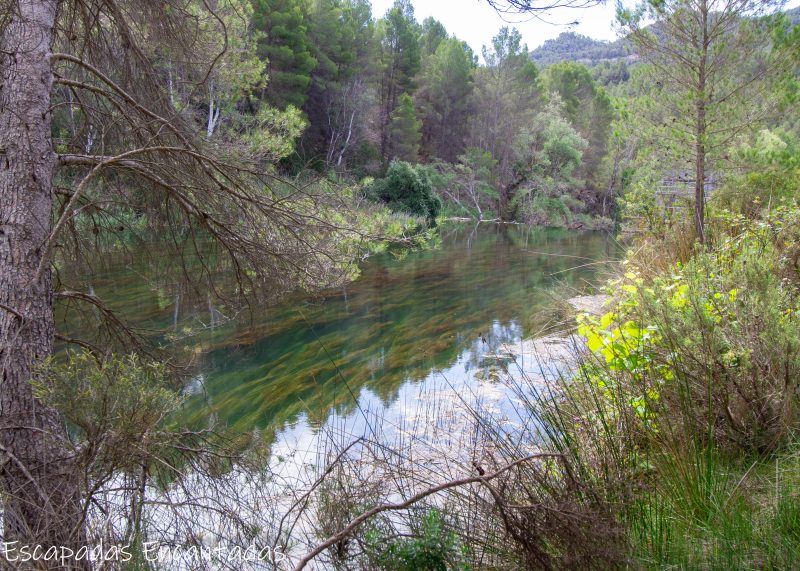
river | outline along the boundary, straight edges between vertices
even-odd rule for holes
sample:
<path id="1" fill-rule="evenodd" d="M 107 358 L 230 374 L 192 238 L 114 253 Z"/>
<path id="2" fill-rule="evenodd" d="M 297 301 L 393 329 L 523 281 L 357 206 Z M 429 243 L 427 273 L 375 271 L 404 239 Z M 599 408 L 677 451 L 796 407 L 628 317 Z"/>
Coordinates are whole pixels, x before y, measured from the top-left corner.
<path id="1" fill-rule="evenodd" d="M 503 343 L 514 343 L 547 330 L 559 317 L 553 309 L 557 298 L 592 287 L 607 266 L 603 262 L 617 257 L 620 249 L 605 234 L 519 226 L 465 223 L 442 226 L 440 247 L 398 257 L 389 253 L 372 257 L 363 264 L 360 278 L 345 287 L 311 296 L 293 295 L 280 304 L 259 308 L 228 321 L 225 307 L 183 285 L 182 272 L 164 260 L 130 251 L 110 258 L 103 269 L 83 284 L 136 324 L 157 332 L 160 342 L 182 347 L 195 356 L 197 374 L 187 387 L 186 418 L 193 425 L 214 423 L 242 432 L 258 431 L 268 440 L 308 441 L 321 427 L 335 422 L 347 424 L 349 433 L 373 428 L 365 418 L 398 418 L 419 402 L 421 392 L 444 390 L 474 396 L 484 390 L 497 393 L 487 379 L 474 376 Z"/>

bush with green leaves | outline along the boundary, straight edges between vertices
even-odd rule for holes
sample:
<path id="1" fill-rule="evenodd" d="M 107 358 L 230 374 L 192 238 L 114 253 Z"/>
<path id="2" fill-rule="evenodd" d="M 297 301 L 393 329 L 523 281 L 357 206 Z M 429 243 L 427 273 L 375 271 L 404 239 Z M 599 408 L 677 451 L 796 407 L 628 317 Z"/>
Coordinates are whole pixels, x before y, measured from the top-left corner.
<path id="1" fill-rule="evenodd" d="M 602 368 L 607 374 L 596 382 L 626 387 L 626 397 L 642 418 L 656 417 L 660 430 L 672 429 L 678 434 L 708 435 L 714 445 L 761 453 L 781 446 L 800 425 L 797 388 L 800 381 L 800 304 L 797 256 L 797 233 L 800 211 L 780 210 L 757 224 L 744 224 L 741 218 L 730 214 L 726 223 L 731 234 L 718 236 L 716 248 L 698 252 L 685 264 L 674 267 L 671 275 L 650 276 L 632 264 L 623 277 L 610 285 L 617 298 L 615 309 L 599 320 L 584 318 L 580 331 L 587 339 L 590 349 L 602 356 Z"/>
<path id="2" fill-rule="evenodd" d="M 368 543 L 374 568 L 385 571 L 465 571 L 471 568 L 464 562 L 464 557 L 457 536 L 454 531 L 447 529 L 442 513 L 437 509 L 429 509 L 422 513 L 420 517 L 413 522 L 418 528 L 406 537 L 384 537 L 375 530 L 368 538 Z"/>
<path id="3" fill-rule="evenodd" d="M 624 274 L 609 284 L 610 302 L 604 315 L 579 317 L 579 331 L 589 348 L 586 358 L 555 404 L 554 414 L 567 452 L 588 466 L 581 479 L 617 507 L 619 520 L 625 525 L 633 568 L 727 569 L 732 568 L 793 568 L 799 543 L 800 485 L 797 440 L 800 417 L 800 209 L 777 207 L 754 220 L 742 214 L 716 212 L 709 220 L 710 246 L 696 248 L 686 260 L 669 265 L 654 263 L 652 248 L 639 248 L 626 259 Z"/>
<path id="4" fill-rule="evenodd" d="M 432 184 L 426 168 L 419 165 L 415 166 L 403 161 L 392 161 L 386 173 L 385 177 L 374 181 L 369 191 L 369 196 L 375 200 L 384 202 L 394 211 L 399 211 L 433 220 L 438 216 L 442 206 L 441 200 L 433 191 Z"/>
<path id="5" fill-rule="evenodd" d="M 135 355 L 116 356 L 100 359 L 88 351 L 68 352 L 65 359 L 50 359 L 40 367 L 33 383 L 36 396 L 48 405 L 58 410 L 72 427 L 70 433 L 76 448 L 91 456 L 86 459 L 89 465 L 101 472 L 97 476 L 104 476 L 116 470 L 138 469 L 154 455 L 159 455 L 175 441 L 175 436 L 165 428 L 166 420 L 180 407 L 181 399 L 165 366 L 160 363 L 147 361 Z"/>

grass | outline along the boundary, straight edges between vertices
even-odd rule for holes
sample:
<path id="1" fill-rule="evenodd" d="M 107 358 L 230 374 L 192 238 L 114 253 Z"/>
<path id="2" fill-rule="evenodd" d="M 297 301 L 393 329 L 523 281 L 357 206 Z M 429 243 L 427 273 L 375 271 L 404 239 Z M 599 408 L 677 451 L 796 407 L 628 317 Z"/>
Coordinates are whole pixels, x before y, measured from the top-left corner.
<path id="1" fill-rule="evenodd" d="M 708 451 L 693 451 L 686 455 L 666 457 L 661 488 L 655 493 L 635 503 L 626 514 L 630 533 L 633 567 L 648 569 L 793 569 L 800 565 L 800 476 L 797 453 L 783 454 L 771 461 L 758 461 L 748 467 L 735 465 L 734 461 L 722 459 L 717 453 Z"/>

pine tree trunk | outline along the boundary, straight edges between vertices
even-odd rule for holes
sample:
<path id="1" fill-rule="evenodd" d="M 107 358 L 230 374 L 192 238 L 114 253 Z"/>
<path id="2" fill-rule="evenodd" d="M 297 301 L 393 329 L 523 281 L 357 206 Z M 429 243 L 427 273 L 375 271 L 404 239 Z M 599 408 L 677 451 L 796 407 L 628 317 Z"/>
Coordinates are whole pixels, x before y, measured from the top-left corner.
<path id="1" fill-rule="evenodd" d="M 705 205 L 705 183 L 706 177 L 705 168 L 706 156 L 705 145 L 703 141 L 698 139 L 695 152 L 695 209 L 694 217 L 695 221 L 695 231 L 701 244 L 705 244 L 705 223 L 704 219 Z M 699 125 L 705 121 L 705 112 L 704 105 L 698 104 L 697 112 Z M 705 129 L 698 127 L 698 132 L 705 136 Z"/>
<path id="2" fill-rule="evenodd" d="M 701 32 L 697 80 L 695 141 L 695 205 L 694 210 L 695 230 L 701 245 L 706 243 L 704 218 L 705 208 L 706 154 L 706 142 L 707 128 L 706 124 L 707 78 L 709 7 L 707 2 L 703 0 L 700 5 L 699 9 L 701 21 Z"/>
<path id="3" fill-rule="evenodd" d="M 37 281 L 36 274 L 52 225 L 54 154 L 52 147 L 50 105 L 52 74 L 49 60 L 58 0 L 18 0 L 16 10 L 0 38 L 3 56 L 0 65 L 0 491 L 4 503 L 3 539 L 9 556 L 23 545 L 57 546 L 77 550 L 84 542 L 83 519 L 77 474 L 64 442 L 65 430 L 59 415 L 35 399 L 30 381 L 33 367 L 52 353 L 54 332 L 52 277 L 48 269 Z M 64 561 L 47 565 L 55 569 L 87 569 L 87 562 Z M 0 569 L 8 566 L 0 550 Z"/>

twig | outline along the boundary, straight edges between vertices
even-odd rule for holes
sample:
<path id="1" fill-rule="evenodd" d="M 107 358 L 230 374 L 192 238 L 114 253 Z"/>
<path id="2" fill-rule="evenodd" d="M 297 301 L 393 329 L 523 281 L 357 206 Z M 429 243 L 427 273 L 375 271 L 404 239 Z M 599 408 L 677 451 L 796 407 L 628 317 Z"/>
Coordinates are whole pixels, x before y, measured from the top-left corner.
<path id="1" fill-rule="evenodd" d="M 24 321 L 24 319 L 23 315 L 11 307 L 2 303 L 0 303 L 0 309 L 2 309 L 14 315 L 20 319 L 20 320 Z"/>
<path id="2" fill-rule="evenodd" d="M 331 536 L 303 557 L 295 567 L 293 571 L 302 571 L 306 565 L 326 549 L 344 539 L 363 523 L 376 515 L 385 511 L 400 510 L 408 507 L 433 494 L 452 488 L 492 480 L 518 465 L 533 459 L 548 457 L 564 457 L 559 453 L 539 453 L 522 458 L 507 465 L 490 474 L 463 478 L 444 483 L 427 489 L 420 492 L 403 502 L 394 504 L 390 503 L 377 506 L 363 513 L 355 518 L 341 531 Z"/>

